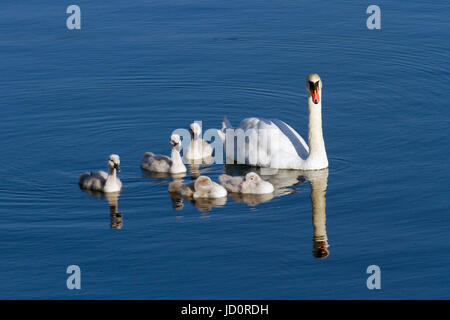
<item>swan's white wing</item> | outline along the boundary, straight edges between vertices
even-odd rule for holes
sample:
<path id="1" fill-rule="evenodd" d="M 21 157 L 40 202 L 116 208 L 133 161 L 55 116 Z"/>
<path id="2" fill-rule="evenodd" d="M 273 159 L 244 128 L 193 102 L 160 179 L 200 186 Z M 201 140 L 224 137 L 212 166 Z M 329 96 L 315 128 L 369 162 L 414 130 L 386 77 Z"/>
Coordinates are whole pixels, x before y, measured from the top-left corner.
<path id="1" fill-rule="evenodd" d="M 309 148 L 307 144 L 303 138 L 291 127 L 287 124 L 280 120 L 276 119 L 271 121 L 273 121 L 273 122 L 280 130 L 289 140 L 294 147 L 297 153 L 302 159 L 306 159 L 308 157 L 309 153 Z"/>
<path id="2" fill-rule="evenodd" d="M 213 152 L 213 150 L 211 146 L 207 141 L 203 140 L 202 141 L 202 148 L 203 158 L 207 158 L 212 156 Z"/>
<path id="3" fill-rule="evenodd" d="M 150 153 L 147 153 L 144 157 L 141 163 L 141 168 L 152 172 L 169 172 L 170 168 L 172 164 L 172 160 L 168 157 L 164 155 L 154 155 Z"/>
<path id="4" fill-rule="evenodd" d="M 231 192 L 238 193 L 241 191 L 242 185 L 244 179 L 240 176 L 236 177 L 234 177 L 224 174 L 222 174 L 218 179 L 220 184 L 228 191 Z"/>
<path id="5" fill-rule="evenodd" d="M 300 163 L 308 157 L 309 149 L 305 141 L 297 132 L 284 122 L 279 120 L 272 120 L 257 118 L 246 118 L 240 122 L 239 128 L 247 132 L 251 129 L 255 129 L 257 133 L 258 142 L 256 152 L 254 143 L 251 139 L 246 139 L 245 152 L 245 157 L 248 164 L 253 164 L 264 167 L 283 168 L 294 169 L 298 167 Z M 254 164 L 254 158 L 258 160 Z M 266 142 L 271 140 L 271 144 Z M 255 157 L 255 151 L 258 157 Z"/>
<path id="6" fill-rule="evenodd" d="M 86 173 L 81 176 L 79 180 L 79 185 L 84 189 L 95 191 L 102 191 L 106 181 L 107 177 L 107 173 L 103 171 L 98 171 L 100 172 L 94 172 Z"/>
<path id="7" fill-rule="evenodd" d="M 184 158 L 189 161 L 192 160 L 201 160 L 212 156 L 213 150 L 210 144 L 206 141 L 202 139 L 200 139 L 193 141 L 192 139 L 189 145 L 186 149 L 184 154 Z"/>
<path id="8" fill-rule="evenodd" d="M 100 171 L 93 173 L 93 174 L 102 178 L 106 180 L 108 176 L 108 174 L 104 171 Z"/>

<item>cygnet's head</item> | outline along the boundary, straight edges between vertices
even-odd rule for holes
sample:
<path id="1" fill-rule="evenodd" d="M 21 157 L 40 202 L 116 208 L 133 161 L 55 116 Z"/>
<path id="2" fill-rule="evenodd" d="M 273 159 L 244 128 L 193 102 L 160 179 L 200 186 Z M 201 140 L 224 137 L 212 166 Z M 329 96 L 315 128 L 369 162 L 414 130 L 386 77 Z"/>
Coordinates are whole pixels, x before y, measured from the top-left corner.
<path id="1" fill-rule="evenodd" d="M 191 124 L 189 129 L 191 136 L 192 139 L 197 139 L 201 134 L 201 128 L 199 124 L 195 122 Z"/>
<path id="2" fill-rule="evenodd" d="M 243 191 L 249 193 L 255 193 L 259 194 L 270 193 L 274 191 L 273 185 L 269 182 L 262 179 L 257 173 L 253 172 L 250 172 L 245 175 L 245 180 L 244 184 L 243 189 L 247 189 Z"/>
<path id="3" fill-rule="evenodd" d="M 194 186 L 195 191 L 199 191 L 202 192 L 202 191 L 206 192 L 210 190 L 211 190 L 213 184 L 210 178 L 206 176 L 201 176 L 196 179 Z"/>
<path id="4" fill-rule="evenodd" d="M 179 151 L 181 150 L 181 139 L 179 135 L 175 134 L 173 134 L 170 139 L 169 142 L 169 144 L 171 148 L 176 150 Z"/>
<path id="5" fill-rule="evenodd" d="M 245 180 L 250 182 L 253 183 L 257 184 L 261 179 L 259 175 L 257 173 L 253 172 L 250 172 L 245 175 Z"/>
<path id="6" fill-rule="evenodd" d="M 116 169 L 119 173 L 120 171 L 120 159 L 118 155 L 114 154 L 113 154 L 109 156 L 108 163 L 108 167 L 111 169 Z"/>
<path id="7" fill-rule="evenodd" d="M 305 87 L 309 98 L 310 96 L 314 104 L 318 104 L 320 102 L 321 96 L 322 82 L 318 74 L 309 74 L 306 79 Z"/>

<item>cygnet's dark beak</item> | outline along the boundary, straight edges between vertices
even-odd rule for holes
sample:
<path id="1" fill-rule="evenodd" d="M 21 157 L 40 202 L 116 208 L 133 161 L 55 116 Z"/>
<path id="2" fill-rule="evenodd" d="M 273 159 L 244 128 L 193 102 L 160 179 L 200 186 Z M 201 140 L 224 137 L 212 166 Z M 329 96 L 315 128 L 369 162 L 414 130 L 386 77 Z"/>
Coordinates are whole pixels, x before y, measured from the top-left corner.
<path id="1" fill-rule="evenodd" d="M 122 171 L 121 170 L 119 164 L 114 164 L 114 167 L 117 171 L 118 172 Z"/>

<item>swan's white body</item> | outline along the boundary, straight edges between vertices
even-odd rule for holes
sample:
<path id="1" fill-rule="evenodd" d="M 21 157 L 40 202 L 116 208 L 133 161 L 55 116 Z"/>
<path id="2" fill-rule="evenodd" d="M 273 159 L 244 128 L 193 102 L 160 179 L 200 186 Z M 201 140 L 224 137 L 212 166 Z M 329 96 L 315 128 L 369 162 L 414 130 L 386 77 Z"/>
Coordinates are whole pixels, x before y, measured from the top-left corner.
<path id="1" fill-rule="evenodd" d="M 186 160 L 200 160 L 210 158 L 212 155 L 213 150 L 210 144 L 202 139 L 194 139 L 196 140 L 191 140 L 191 142 L 189 146 L 186 150 L 184 154 Z"/>
<path id="2" fill-rule="evenodd" d="M 309 146 L 305 141 L 296 131 L 283 121 L 257 118 L 247 118 L 241 121 L 239 127 L 233 130 L 240 129 L 249 137 L 244 139 L 239 143 L 239 138 L 233 143 L 234 147 L 228 148 L 226 140 L 233 136 L 233 131 L 226 130 L 232 128 L 230 123 L 225 119 L 219 134 L 224 143 L 227 159 L 238 160 L 244 160 L 246 164 L 264 167 L 283 169 L 314 170 L 322 169 L 328 167 L 328 161 L 323 136 L 322 128 L 321 81 L 317 74 L 307 76 L 307 84 L 309 115 L 308 136 Z M 315 101 L 313 101 L 311 93 L 309 90 L 309 83 L 313 83 L 316 87 L 314 94 Z M 244 159 L 238 157 L 240 153 Z M 231 150 L 231 157 L 229 154 Z"/>
<path id="3" fill-rule="evenodd" d="M 213 149 L 209 143 L 201 138 L 201 128 L 199 124 L 194 122 L 190 126 L 191 139 L 190 144 L 184 152 L 185 159 L 190 161 L 195 160 L 199 160 L 206 159 L 212 157 Z"/>
<path id="4" fill-rule="evenodd" d="M 122 187 L 122 183 L 117 176 L 117 171 L 121 169 L 119 168 L 120 162 L 119 156 L 115 155 L 111 155 L 108 160 L 109 174 L 103 171 L 85 173 L 79 177 L 79 186 L 83 189 L 108 193 L 113 192 L 117 192 L 121 191 Z"/>
<path id="5" fill-rule="evenodd" d="M 170 173 L 172 174 L 183 173 L 187 171 L 186 167 L 183 162 L 180 154 L 181 138 L 177 135 L 172 135 L 169 143 L 172 149 L 171 157 L 163 155 L 156 155 L 151 152 L 145 153 L 141 162 L 141 168 L 151 172 Z"/>
<path id="6" fill-rule="evenodd" d="M 205 176 L 201 176 L 196 179 L 197 180 L 186 183 L 178 180 L 172 182 L 169 186 L 169 192 L 178 194 L 184 197 L 197 199 L 198 198 L 221 198 L 227 196 L 227 192 L 225 188 L 218 184 L 212 181 L 209 177 Z"/>
<path id="7" fill-rule="evenodd" d="M 219 183 L 229 192 L 247 194 L 264 194 L 273 193 L 274 189 L 273 185 L 269 182 L 262 179 L 258 174 L 254 172 L 250 172 L 243 176 L 237 176 L 233 177 L 225 174 L 219 175 Z"/>

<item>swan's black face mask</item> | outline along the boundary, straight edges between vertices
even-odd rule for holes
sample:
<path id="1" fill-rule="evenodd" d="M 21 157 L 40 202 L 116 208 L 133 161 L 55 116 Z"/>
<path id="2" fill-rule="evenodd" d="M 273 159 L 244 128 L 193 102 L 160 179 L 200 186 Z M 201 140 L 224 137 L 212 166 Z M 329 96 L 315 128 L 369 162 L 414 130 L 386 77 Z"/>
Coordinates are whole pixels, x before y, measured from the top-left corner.
<path id="1" fill-rule="evenodd" d="M 112 165 L 113 168 L 117 170 L 117 172 L 120 172 L 121 169 L 120 168 L 119 164 L 118 164 L 113 161 L 111 161 Z"/>
<path id="2" fill-rule="evenodd" d="M 191 139 L 196 139 L 200 136 L 199 135 L 198 131 L 194 131 L 191 126 L 189 129 L 189 130 L 191 137 Z"/>
<path id="3" fill-rule="evenodd" d="M 311 81 L 309 81 L 310 91 L 312 98 L 313 102 L 316 104 L 318 104 L 320 102 L 319 89 L 320 88 L 319 81 L 318 81 L 314 83 Z"/>
<path id="4" fill-rule="evenodd" d="M 178 150 L 180 149 L 180 142 L 177 142 L 173 140 L 170 140 L 169 143 L 170 147 L 174 148 Z"/>

